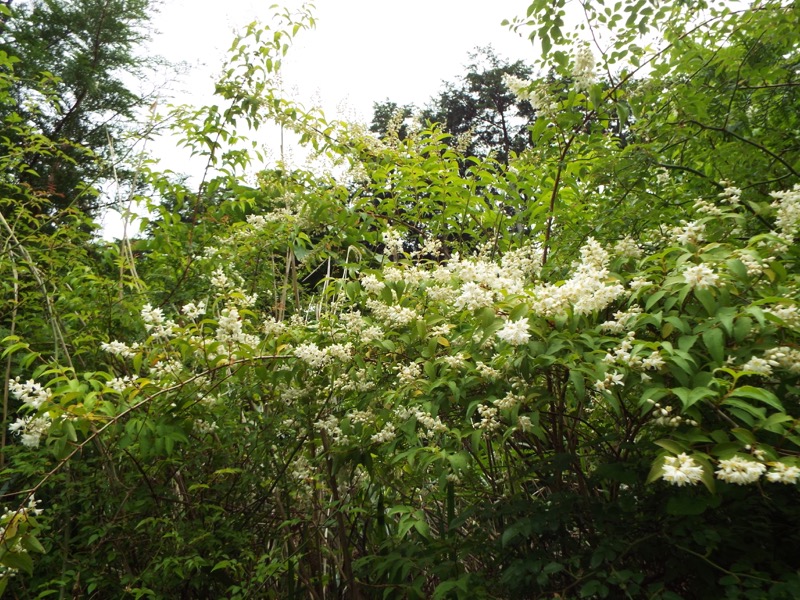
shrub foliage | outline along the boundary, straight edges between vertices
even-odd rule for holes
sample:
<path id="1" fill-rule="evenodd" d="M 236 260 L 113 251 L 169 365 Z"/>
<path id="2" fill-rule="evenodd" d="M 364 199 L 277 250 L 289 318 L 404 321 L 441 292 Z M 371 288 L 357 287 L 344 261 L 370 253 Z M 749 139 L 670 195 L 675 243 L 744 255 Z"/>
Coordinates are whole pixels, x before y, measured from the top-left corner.
<path id="1" fill-rule="evenodd" d="M 414 124 L 379 139 L 357 124 L 336 122 L 281 96 L 277 75 L 292 38 L 315 24 L 311 12 L 285 13 L 269 26 L 253 24 L 235 41 L 212 107 L 172 109 L 172 119 L 191 153 L 208 157 L 208 174 L 197 191 L 163 173 L 139 169 L 153 212 L 138 238 L 108 245 L 88 236 L 89 218 L 77 211 L 54 213 L 50 198 L 24 185 L 27 152 L 57 155 L 62 150 L 14 110 L 14 57 L 1 55 L 0 100 L 18 141 L 3 141 L 0 270 L 4 383 L 0 587 L 9 597 L 162 598 L 793 598 L 800 595 L 797 483 L 800 476 L 798 237 L 800 229 L 799 10 L 793 2 L 765 1 L 733 9 L 695 2 L 582 3 L 587 21 L 574 31 L 564 31 L 564 0 L 536 0 L 511 27 L 530 34 L 542 52 L 539 80 L 505 77 L 508 88 L 535 112 L 528 150 L 504 157 L 464 155 L 437 123 Z M 260 164 L 247 133 L 270 121 L 292 131 L 331 167 L 323 172 Z"/>

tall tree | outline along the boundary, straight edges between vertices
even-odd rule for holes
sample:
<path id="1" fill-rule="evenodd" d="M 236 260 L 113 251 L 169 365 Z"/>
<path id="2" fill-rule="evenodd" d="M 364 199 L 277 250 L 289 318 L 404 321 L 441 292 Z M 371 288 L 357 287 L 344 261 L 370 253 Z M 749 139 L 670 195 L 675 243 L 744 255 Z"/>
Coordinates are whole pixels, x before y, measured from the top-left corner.
<path id="1" fill-rule="evenodd" d="M 56 208 L 74 206 L 92 214 L 98 209 L 96 182 L 110 174 L 109 160 L 112 156 L 108 138 L 116 139 L 135 116 L 136 109 L 153 101 L 131 86 L 132 76 L 141 75 L 153 61 L 139 53 L 142 43 L 147 39 L 152 0 L 34 0 L 13 5 L 4 27 L 0 50 L 20 59 L 15 65 L 16 82 L 12 93 L 17 101 L 13 109 L 23 120 L 49 139 L 58 142 L 62 151 L 57 157 L 43 153 L 31 155 L 28 160 L 32 172 L 23 176 L 23 183 L 46 194 Z M 4 125 L 3 134 L 14 140 L 14 129 Z"/>
<path id="2" fill-rule="evenodd" d="M 532 69 L 521 61 L 509 62 L 496 54 L 491 47 L 482 47 L 470 54 L 466 74 L 453 82 L 446 82 L 438 95 L 432 97 L 419 114 L 423 120 L 441 123 L 447 133 L 453 136 L 451 143 L 463 146 L 470 155 L 485 156 L 490 152 L 495 152 L 500 161 L 507 162 L 511 152 L 519 152 L 528 145 L 529 135 L 527 129 L 535 117 L 535 111 L 529 102 L 518 100 L 504 82 L 504 76 L 509 75 L 522 79 L 529 79 Z M 396 104 L 389 100 L 375 104 L 371 131 L 386 134 L 390 115 L 398 108 Z M 407 113 L 414 107 L 404 106 L 402 110 Z"/>

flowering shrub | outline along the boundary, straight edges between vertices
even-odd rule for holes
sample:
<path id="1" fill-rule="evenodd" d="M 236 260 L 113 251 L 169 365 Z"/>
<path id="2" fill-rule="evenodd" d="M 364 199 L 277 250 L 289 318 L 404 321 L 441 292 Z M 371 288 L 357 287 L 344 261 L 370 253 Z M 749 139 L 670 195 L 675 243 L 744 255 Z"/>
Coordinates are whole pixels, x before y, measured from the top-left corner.
<path id="1" fill-rule="evenodd" d="M 660 78 L 675 78 L 683 98 L 699 103 L 709 81 L 693 61 L 666 50 L 654 60 L 652 78 L 631 82 L 610 70 L 614 53 L 600 59 L 612 79 L 601 83 L 592 50 L 583 45 L 553 65 L 564 72 L 565 82 L 506 80 L 521 99 L 546 102 L 530 132 L 535 144 L 506 167 L 489 158 L 464 158 L 435 124 L 411 132 L 402 141 L 372 139 L 356 125 L 330 123 L 276 95 L 271 75 L 289 32 L 255 30 L 237 41 L 221 96 L 237 109 L 208 119 L 202 133 L 186 127 L 187 144 L 199 148 L 242 113 L 287 124 L 350 169 L 344 176 L 262 171 L 254 185 L 242 184 L 240 154 L 232 154 L 210 186 L 220 194 L 193 208 L 194 221 L 164 215 L 150 224 L 134 274 L 118 284 L 107 273 L 123 262 L 112 250 L 83 280 L 60 264 L 52 272 L 70 272 L 63 290 L 65 335 L 53 319 L 54 351 L 40 342 L 35 321 L 15 321 L 5 340 L 6 386 L 18 415 L 7 419 L 9 490 L 23 507 L 0 520 L 2 583 L 21 597 L 70 591 L 107 597 L 792 597 L 800 591 L 792 550 L 800 450 L 796 150 L 765 120 L 762 135 L 717 132 L 734 146 L 680 139 L 719 169 L 707 172 L 680 153 L 672 155 L 673 122 L 648 105 L 674 102 Z M 740 118 L 737 101 L 705 96 L 702 106 L 678 103 L 670 117 L 700 124 L 707 136 L 724 119 Z M 770 18 L 752 10 L 741 36 L 766 36 L 767 21 L 784 35 L 774 56 L 797 52 L 793 13 L 770 3 Z M 740 82 L 746 70 L 733 44 L 717 50 L 733 54 L 714 69 Z M 680 5 L 658 21 L 667 40 L 684 23 Z M 724 12 L 693 35 L 716 37 L 733 25 Z M 786 72 L 760 71 L 772 83 L 751 93 L 779 93 Z M 100 288 L 106 296 L 90 297 L 93 318 L 84 318 L 84 290 Z M 103 322 L 103 297 L 123 298 Z M 154 188 L 175 190 L 174 184 L 152 176 Z M 532 4 L 530 14 L 546 11 L 545 2 Z"/>

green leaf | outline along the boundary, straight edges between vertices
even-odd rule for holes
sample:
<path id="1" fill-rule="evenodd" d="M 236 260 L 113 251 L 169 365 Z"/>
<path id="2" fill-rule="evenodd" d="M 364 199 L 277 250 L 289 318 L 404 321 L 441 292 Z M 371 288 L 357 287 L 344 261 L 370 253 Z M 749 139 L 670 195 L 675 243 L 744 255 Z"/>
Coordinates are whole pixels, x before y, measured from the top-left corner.
<path id="1" fill-rule="evenodd" d="M 655 440 L 655 444 L 676 455 L 683 453 L 687 451 L 687 447 L 680 443 L 674 440 L 668 439 Z"/>
<path id="2" fill-rule="evenodd" d="M 716 392 L 706 387 L 700 387 L 692 389 L 682 387 L 678 387 L 671 390 L 682 402 L 684 410 L 687 409 L 704 398 L 716 396 Z"/>
<path id="3" fill-rule="evenodd" d="M 529 308 L 525 302 L 516 306 L 510 313 L 508 317 L 508 321 L 516 321 L 520 319 L 525 316 L 528 312 Z"/>
<path id="4" fill-rule="evenodd" d="M 33 572 L 33 562 L 30 556 L 27 552 L 8 552 L 0 558 L 0 564 L 7 567 L 20 570 L 31 576 Z"/>
<path id="5" fill-rule="evenodd" d="M 720 364 L 724 363 L 725 357 L 724 336 L 722 330 L 718 328 L 714 328 L 703 332 L 702 337 L 703 342 L 716 364 Z"/>
<path id="6" fill-rule="evenodd" d="M 46 551 L 42 544 L 38 540 L 35 536 L 28 534 L 23 537 L 21 541 L 22 546 L 27 550 L 44 554 Z"/>
<path id="7" fill-rule="evenodd" d="M 734 397 L 746 398 L 756 400 L 772 407 L 779 411 L 784 412 L 785 409 L 779 399 L 771 392 L 762 388 L 758 388 L 753 386 L 743 386 L 733 390 L 729 396 Z"/>
<path id="8" fill-rule="evenodd" d="M 695 288 L 694 293 L 695 297 L 701 302 L 706 312 L 710 316 L 715 316 L 718 306 L 718 305 L 711 292 L 707 289 L 703 289 Z"/>

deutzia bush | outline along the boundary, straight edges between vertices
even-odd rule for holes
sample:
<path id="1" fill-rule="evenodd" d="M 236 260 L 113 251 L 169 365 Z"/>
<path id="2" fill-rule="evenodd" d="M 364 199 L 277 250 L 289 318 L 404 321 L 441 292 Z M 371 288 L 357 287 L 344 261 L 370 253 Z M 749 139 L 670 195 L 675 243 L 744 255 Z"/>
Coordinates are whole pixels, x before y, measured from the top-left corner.
<path id="1" fill-rule="evenodd" d="M 104 597 L 591 598 L 796 597 L 800 590 L 795 553 L 798 531 L 800 324 L 798 285 L 796 145 L 784 124 L 793 88 L 773 62 L 797 55 L 796 13 L 770 2 L 739 20 L 722 11 L 696 23 L 694 8 L 668 3 L 653 18 L 669 41 L 646 56 L 632 33 L 616 30 L 615 50 L 597 60 L 585 45 L 569 60 L 573 39 L 557 30 L 551 3 L 534 2 L 528 14 L 541 21 L 537 39 L 553 46 L 551 78 L 528 82 L 505 78 L 514 93 L 538 106 L 529 149 L 505 163 L 463 155 L 433 123 L 379 141 L 354 124 L 333 123 L 281 96 L 276 74 L 289 40 L 314 18 L 284 14 L 276 29 L 249 28 L 235 43 L 213 107 L 176 113 L 187 147 L 208 158 L 212 175 L 199 194 L 158 173 L 148 174 L 148 185 L 177 207 L 149 220 L 134 254 L 98 245 L 73 269 L 74 251 L 43 243 L 36 262 L 16 235 L 6 262 L 12 296 L 36 298 L 40 312 L 18 317 L 22 301 L 8 307 L 14 323 L 5 340 L 9 408 L 3 457 L 8 493 L 20 506 L 1 517 L 0 580 L 20 598 L 64 594 Z M 323 174 L 284 165 L 244 178 L 253 156 L 234 147 L 237 123 L 275 120 L 337 164 Z M 617 62 L 627 55 L 630 70 L 647 58 L 653 74 L 632 81 Z M 65 280 L 57 295 L 37 276 L 46 267 Z M 648 15 L 629 9 L 635 30 L 648 30 Z M 35 519 L 34 491 L 47 511 Z M 213 139 L 234 140 L 221 155 Z"/>

